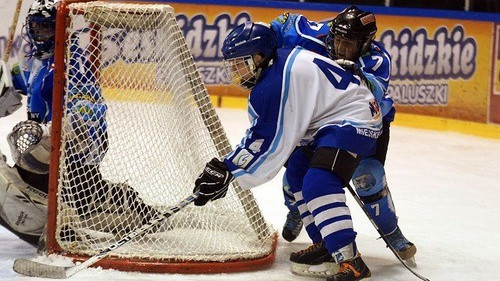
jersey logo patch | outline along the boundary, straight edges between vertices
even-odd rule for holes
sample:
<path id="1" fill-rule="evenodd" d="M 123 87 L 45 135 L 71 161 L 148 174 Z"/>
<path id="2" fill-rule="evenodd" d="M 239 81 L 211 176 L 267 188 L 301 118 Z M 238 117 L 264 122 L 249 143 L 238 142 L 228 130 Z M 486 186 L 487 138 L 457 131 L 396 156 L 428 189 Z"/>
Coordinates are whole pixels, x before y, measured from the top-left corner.
<path id="1" fill-rule="evenodd" d="M 254 153 L 257 153 L 261 151 L 261 147 L 264 141 L 264 139 L 258 139 L 253 142 L 253 143 L 249 145 L 249 149 Z"/>
<path id="2" fill-rule="evenodd" d="M 254 157 L 252 154 L 245 149 L 243 149 L 233 158 L 232 162 L 237 166 L 244 169 L 251 161 Z"/>

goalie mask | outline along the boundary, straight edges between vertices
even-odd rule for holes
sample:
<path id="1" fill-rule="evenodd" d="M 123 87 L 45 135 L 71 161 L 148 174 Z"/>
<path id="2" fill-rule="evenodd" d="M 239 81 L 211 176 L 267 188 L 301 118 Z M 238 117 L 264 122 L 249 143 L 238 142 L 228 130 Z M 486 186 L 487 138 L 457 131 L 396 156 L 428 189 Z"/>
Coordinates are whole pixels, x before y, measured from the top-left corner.
<path id="1" fill-rule="evenodd" d="M 29 9 L 25 25 L 27 37 L 32 49 L 32 55 L 40 59 L 46 58 L 52 55 L 54 50 L 55 31 L 55 27 L 57 8 L 57 0 L 35 0 Z"/>
<path id="2" fill-rule="evenodd" d="M 360 56 L 368 50 L 371 42 L 375 37 L 377 30 L 375 17 L 372 13 L 363 11 L 354 6 L 350 6 L 337 15 L 332 21 L 329 33 L 326 42 L 328 51 L 330 58 L 335 59 L 357 60 Z"/>
<path id="3" fill-rule="evenodd" d="M 261 70 L 268 66 L 276 51 L 277 41 L 274 31 L 266 23 L 252 22 L 247 22 L 240 25 L 230 32 L 224 41 L 222 49 L 226 71 L 228 75 L 231 79 L 232 83 L 245 89 L 252 89 L 256 82 Z M 260 59 L 253 60 L 257 54 Z"/>

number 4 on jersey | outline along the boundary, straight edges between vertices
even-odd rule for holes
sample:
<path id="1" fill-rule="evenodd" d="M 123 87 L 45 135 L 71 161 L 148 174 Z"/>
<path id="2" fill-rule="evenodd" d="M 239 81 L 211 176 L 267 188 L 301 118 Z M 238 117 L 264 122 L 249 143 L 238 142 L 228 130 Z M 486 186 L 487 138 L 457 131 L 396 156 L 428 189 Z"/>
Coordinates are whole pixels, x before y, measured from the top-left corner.
<path id="1" fill-rule="evenodd" d="M 333 86 L 338 89 L 345 90 L 351 82 L 355 84 L 360 85 L 360 80 L 353 76 L 352 74 L 337 66 L 320 59 L 316 58 L 313 61 L 322 71 Z"/>

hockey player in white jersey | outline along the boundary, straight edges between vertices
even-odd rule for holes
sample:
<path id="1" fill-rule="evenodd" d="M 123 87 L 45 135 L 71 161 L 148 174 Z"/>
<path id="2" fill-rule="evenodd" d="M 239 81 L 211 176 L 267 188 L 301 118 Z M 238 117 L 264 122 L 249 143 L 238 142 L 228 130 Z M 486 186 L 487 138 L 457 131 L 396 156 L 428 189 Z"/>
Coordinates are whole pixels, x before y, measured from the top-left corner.
<path id="1" fill-rule="evenodd" d="M 361 258 L 355 243 L 356 234 L 353 227 L 343 188 L 350 179 L 362 156 L 367 156 L 375 153 L 376 141 L 381 129 L 381 115 L 378 105 L 370 91 L 359 78 L 328 58 L 302 48 L 286 49 L 276 47 L 276 36 L 267 24 L 247 22 L 234 29 L 225 39 L 222 50 L 224 61 L 230 70 L 233 83 L 250 90 L 248 112 L 251 124 L 240 144 L 221 161 L 215 157 L 209 162 L 195 183 L 195 190 L 201 193 L 195 204 L 200 205 L 225 196 L 230 182 L 234 177 L 243 188 L 250 188 L 260 185 L 274 177 L 288 159 L 288 173 L 294 174 L 293 180 L 298 181 L 291 185 L 308 234 L 315 243 L 324 241 L 329 254 L 339 265 L 339 270 L 326 279 L 330 281 L 364 280 L 372 274 Z M 298 144 L 304 148 L 293 151 Z"/>
<path id="2" fill-rule="evenodd" d="M 387 184 L 384 167 L 389 139 L 390 124 L 393 120 L 395 112 L 392 99 L 385 94 L 390 78 L 390 56 L 381 44 L 373 40 L 377 30 L 375 18 L 372 13 L 363 11 L 353 5 L 343 10 L 333 21 L 315 22 L 309 21 L 302 15 L 286 13 L 271 22 L 271 26 L 278 38 L 278 45 L 284 47 L 293 47 L 298 45 L 334 59 L 343 66 L 361 77 L 369 86 L 380 106 L 383 116 L 383 131 L 377 142 L 377 149 L 375 154 L 367 157 L 363 157 L 353 177 L 353 182 L 357 191 L 371 215 L 402 259 L 406 260 L 411 258 L 415 255 L 416 247 L 404 237 L 398 225 L 398 221 L 390 193 Z M 303 225 L 297 208 L 294 204 L 293 195 L 288 192 L 289 186 L 286 173 L 283 179 L 283 185 L 285 204 L 290 209 L 283 231 L 283 237 L 289 241 L 294 241 Z M 307 264 L 314 265 L 325 262 L 324 257 L 328 258 L 324 246 L 321 242 L 306 251 L 292 254 L 292 271 L 299 274 L 307 274 Z M 319 272 L 309 272 L 314 275 Z"/>

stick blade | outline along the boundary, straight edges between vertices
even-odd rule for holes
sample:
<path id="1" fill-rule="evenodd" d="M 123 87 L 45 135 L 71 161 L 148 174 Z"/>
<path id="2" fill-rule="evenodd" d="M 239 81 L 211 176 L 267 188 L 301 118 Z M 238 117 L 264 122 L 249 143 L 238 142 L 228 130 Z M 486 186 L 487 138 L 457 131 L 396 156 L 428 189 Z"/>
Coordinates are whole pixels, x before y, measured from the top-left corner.
<path id="1" fill-rule="evenodd" d="M 13 267 L 14 271 L 25 276 L 46 278 L 63 279 L 68 277 L 66 273 L 66 267 L 49 265 L 40 263 L 33 261 L 25 259 L 15 259 Z"/>

